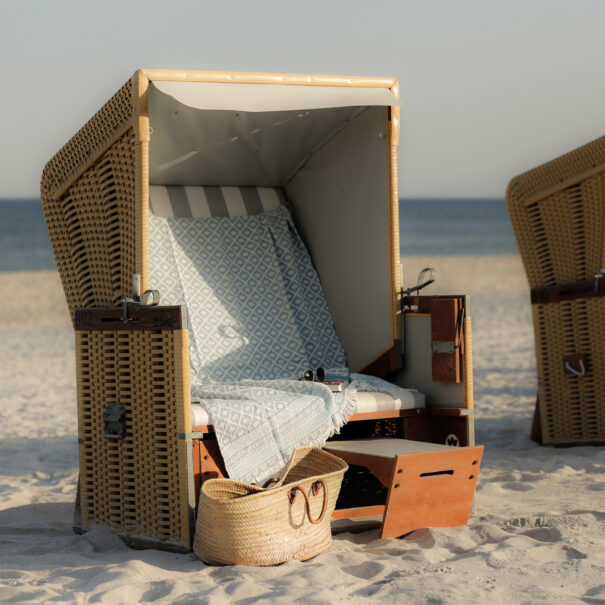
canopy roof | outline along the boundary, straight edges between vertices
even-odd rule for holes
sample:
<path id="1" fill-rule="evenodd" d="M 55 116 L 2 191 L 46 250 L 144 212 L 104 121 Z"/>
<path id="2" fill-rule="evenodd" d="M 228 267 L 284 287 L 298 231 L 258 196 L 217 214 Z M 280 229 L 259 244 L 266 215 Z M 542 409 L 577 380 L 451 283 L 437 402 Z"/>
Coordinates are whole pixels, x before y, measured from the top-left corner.
<path id="1" fill-rule="evenodd" d="M 283 111 L 343 107 L 384 106 L 400 106 L 401 102 L 390 89 L 381 87 L 329 86 L 323 85 L 253 84 L 201 82 L 153 81 L 150 86 L 192 108 L 210 110 L 236 110 L 250 112 Z"/>

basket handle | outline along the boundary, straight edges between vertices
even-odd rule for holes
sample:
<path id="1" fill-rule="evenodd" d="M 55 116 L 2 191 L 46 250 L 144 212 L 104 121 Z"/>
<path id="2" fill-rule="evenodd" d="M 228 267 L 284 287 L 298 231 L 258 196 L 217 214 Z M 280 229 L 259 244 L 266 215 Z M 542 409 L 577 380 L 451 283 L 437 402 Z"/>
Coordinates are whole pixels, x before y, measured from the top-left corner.
<path id="1" fill-rule="evenodd" d="M 316 496 L 321 486 L 323 489 L 323 500 L 321 512 L 317 519 L 313 520 L 311 516 L 310 505 L 308 497 L 304 490 L 299 486 L 294 486 L 288 493 L 288 497 L 291 504 L 293 504 L 296 498 L 297 492 L 298 490 L 302 494 L 305 500 L 305 505 L 307 517 L 311 524 L 317 524 L 322 521 L 326 512 L 328 500 L 328 490 L 326 484 L 322 479 L 318 479 L 311 485 L 311 494 Z"/>

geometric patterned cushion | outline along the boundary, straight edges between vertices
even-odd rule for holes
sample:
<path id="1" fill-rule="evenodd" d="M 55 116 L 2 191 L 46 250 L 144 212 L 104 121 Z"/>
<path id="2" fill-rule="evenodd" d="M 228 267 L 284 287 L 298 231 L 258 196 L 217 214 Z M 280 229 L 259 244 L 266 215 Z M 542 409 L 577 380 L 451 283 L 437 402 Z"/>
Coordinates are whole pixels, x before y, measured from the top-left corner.
<path id="1" fill-rule="evenodd" d="M 287 203 L 282 188 L 258 187 L 247 186 L 241 187 L 195 186 L 173 186 L 152 185 L 149 192 L 151 213 L 157 216 L 168 217 L 184 217 L 203 218 L 227 216 L 246 216 L 274 210 Z"/>
<path id="2" fill-rule="evenodd" d="M 282 206 L 274 211 L 247 216 L 208 218 L 194 218 L 150 216 L 150 287 L 160 290 L 164 304 L 186 304 L 189 318 L 191 371 L 192 384 L 258 379 L 298 378 L 304 370 L 346 366 L 345 354 L 335 332 L 331 316 L 316 272 L 286 208 Z"/>

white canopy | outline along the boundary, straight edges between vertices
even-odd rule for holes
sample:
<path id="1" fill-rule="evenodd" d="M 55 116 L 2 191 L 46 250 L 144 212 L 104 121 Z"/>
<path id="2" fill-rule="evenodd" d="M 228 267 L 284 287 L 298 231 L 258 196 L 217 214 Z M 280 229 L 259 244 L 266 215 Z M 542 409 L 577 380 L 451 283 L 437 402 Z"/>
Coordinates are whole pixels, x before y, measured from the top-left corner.
<path id="1" fill-rule="evenodd" d="M 401 106 L 400 100 L 388 88 L 311 85 L 253 84 L 199 82 L 154 81 L 151 86 L 189 107 L 207 110 L 236 110 L 250 112 L 261 112 L 363 106 Z"/>
<path id="2" fill-rule="evenodd" d="M 386 106 L 398 105 L 399 101 L 389 89 L 314 85 L 252 84 L 154 81 L 149 89 L 150 146 L 149 151 L 149 183 L 153 185 L 281 187 L 291 205 L 291 210 L 301 235 L 312 256 L 339 336 L 351 368 L 360 369 L 381 355 L 393 344 L 391 304 L 388 163 Z"/>

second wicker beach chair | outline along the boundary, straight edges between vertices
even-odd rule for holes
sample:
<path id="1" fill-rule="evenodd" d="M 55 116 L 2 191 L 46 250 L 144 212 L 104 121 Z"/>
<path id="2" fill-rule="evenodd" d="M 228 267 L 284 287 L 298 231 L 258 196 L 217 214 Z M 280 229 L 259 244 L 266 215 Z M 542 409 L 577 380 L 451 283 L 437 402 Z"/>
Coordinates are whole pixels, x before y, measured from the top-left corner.
<path id="1" fill-rule="evenodd" d="M 600 443 L 605 441 L 605 277 L 603 271 L 605 265 L 605 136 L 515 178 L 508 185 L 507 205 L 530 286 L 537 359 L 538 393 L 531 437 L 544 444 L 562 445 Z"/>

